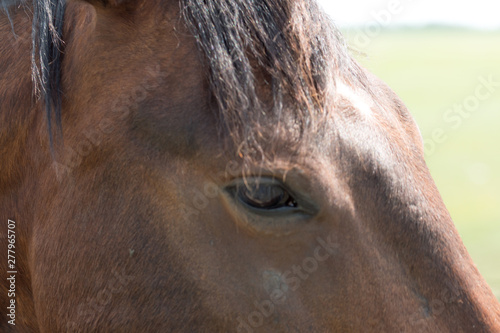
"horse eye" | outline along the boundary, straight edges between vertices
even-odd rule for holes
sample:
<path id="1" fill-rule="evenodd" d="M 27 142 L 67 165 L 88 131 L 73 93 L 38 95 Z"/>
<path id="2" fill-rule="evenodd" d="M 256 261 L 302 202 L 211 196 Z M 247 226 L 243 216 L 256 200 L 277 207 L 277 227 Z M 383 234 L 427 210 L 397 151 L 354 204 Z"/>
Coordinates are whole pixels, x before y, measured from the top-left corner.
<path id="1" fill-rule="evenodd" d="M 258 185 L 253 185 L 247 186 L 243 185 L 239 186 L 236 192 L 236 196 L 240 201 L 254 209 L 267 210 L 274 210 L 287 207 L 290 208 L 297 208 L 297 201 L 292 197 L 288 191 L 281 186 L 276 184 L 260 184 Z"/>

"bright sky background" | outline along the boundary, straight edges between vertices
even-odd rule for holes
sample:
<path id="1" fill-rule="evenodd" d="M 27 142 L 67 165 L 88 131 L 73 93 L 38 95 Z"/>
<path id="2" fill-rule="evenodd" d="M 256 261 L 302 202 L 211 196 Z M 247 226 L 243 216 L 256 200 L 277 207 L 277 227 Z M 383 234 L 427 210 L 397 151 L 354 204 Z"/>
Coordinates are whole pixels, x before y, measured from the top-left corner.
<path id="1" fill-rule="evenodd" d="M 448 24 L 472 27 L 482 29 L 491 29 L 500 28 L 500 0 L 465 0 L 461 1 L 447 0 L 318 0 L 331 16 L 339 27 L 343 27 L 356 25 L 361 26 L 372 24 L 376 21 L 376 13 L 384 12 L 388 14 L 391 4 L 399 4 L 397 13 L 391 14 L 389 20 L 382 22 L 389 22 L 388 26 L 401 25 L 423 25 L 431 23 Z"/>

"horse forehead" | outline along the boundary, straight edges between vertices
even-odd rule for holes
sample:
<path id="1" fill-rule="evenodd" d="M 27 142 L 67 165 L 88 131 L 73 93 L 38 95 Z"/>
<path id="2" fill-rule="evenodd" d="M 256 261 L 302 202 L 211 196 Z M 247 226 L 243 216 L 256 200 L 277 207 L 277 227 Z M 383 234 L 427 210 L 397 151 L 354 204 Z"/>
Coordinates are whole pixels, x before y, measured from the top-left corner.
<path id="1" fill-rule="evenodd" d="M 407 148 L 419 145 L 411 134 L 412 128 L 400 119 L 402 110 L 398 109 L 397 97 L 389 92 L 388 88 L 377 86 L 375 82 L 369 90 L 363 87 L 351 85 L 341 80 L 337 80 L 335 88 L 335 96 L 330 128 L 332 133 L 336 133 L 334 137 L 327 136 L 323 139 L 331 141 L 323 143 L 330 152 L 343 152 L 350 156 L 353 164 L 368 165 L 377 169 L 393 170 L 402 157 L 405 161 L 410 162 L 416 157 L 411 154 L 405 157 Z M 333 156 L 329 155 L 333 163 L 338 163 L 338 154 L 334 153 Z"/>
<path id="2" fill-rule="evenodd" d="M 348 84 L 342 81 L 338 81 L 336 85 L 336 94 L 337 100 L 341 99 L 345 103 L 350 104 L 348 105 L 358 112 L 355 113 L 364 120 L 367 120 L 373 117 L 374 113 L 373 109 L 375 105 L 374 101 L 368 93 L 358 88 L 355 88 Z"/>

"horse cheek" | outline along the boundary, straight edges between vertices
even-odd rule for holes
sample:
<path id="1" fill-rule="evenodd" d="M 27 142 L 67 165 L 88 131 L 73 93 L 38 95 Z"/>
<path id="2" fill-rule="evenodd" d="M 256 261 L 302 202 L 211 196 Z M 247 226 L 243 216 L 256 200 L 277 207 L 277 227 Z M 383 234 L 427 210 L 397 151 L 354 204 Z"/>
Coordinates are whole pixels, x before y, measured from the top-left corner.
<path id="1" fill-rule="evenodd" d="M 296 291 L 300 286 L 301 281 L 300 280 L 299 278 L 294 276 L 290 277 L 288 276 L 293 273 L 291 271 L 287 271 L 283 276 L 283 279 L 286 285 L 290 286 L 289 287 L 292 291 Z"/>
<path id="2" fill-rule="evenodd" d="M 286 300 L 286 296 L 283 290 L 282 290 L 278 288 L 278 289 L 273 290 L 270 295 L 270 298 L 273 303 L 277 305 L 282 305 L 284 304 Z"/>

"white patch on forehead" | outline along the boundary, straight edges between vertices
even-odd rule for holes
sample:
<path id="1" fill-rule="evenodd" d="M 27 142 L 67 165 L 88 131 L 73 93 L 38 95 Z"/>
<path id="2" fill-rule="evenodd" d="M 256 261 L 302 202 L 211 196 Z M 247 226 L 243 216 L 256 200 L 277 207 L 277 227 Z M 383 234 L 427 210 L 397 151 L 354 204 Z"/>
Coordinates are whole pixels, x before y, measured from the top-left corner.
<path id="1" fill-rule="evenodd" d="M 367 93 L 359 89 L 355 89 L 342 81 L 338 81 L 336 87 L 336 93 L 337 97 L 341 97 L 350 102 L 350 103 L 355 109 L 359 111 L 359 114 L 365 118 L 373 117 L 373 112 L 372 107 L 374 106 L 374 102 Z"/>

